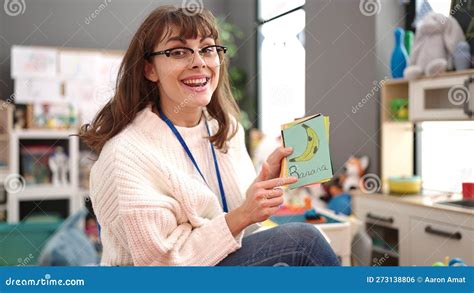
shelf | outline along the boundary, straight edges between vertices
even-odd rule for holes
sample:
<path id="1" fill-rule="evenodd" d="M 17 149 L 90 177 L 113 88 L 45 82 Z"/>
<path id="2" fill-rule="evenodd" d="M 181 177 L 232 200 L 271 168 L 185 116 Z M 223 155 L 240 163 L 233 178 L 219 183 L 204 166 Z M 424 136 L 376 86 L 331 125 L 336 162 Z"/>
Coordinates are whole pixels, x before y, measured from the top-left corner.
<path id="1" fill-rule="evenodd" d="M 393 79 L 385 81 L 384 85 L 408 85 L 409 81 L 405 79 Z"/>
<path id="2" fill-rule="evenodd" d="M 34 129 L 27 129 L 23 130 L 15 130 L 11 133 L 16 136 L 20 139 L 69 139 L 71 134 L 72 135 L 76 134 L 79 132 L 75 129 L 62 130 Z"/>
<path id="3" fill-rule="evenodd" d="M 60 186 L 56 187 L 49 184 L 45 184 L 43 185 L 29 185 L 25 186 L 25 189 L 16 193 L 12 193 L 10 196 L 18 197 L 16 198 L 21 199 L 41 199 L 48 198 L 46 199 L 57 198 L 63 198 L 72 197 L 77 195 L 77 189 L 70 186 Z"/>
<path id="4" fill-rule="evenodd" d="M 451 71 L 445 72 L 435 76 L 427 77 L 429 76 L 424 76 L 414 79 L 413 80 L 413 81 L 429 79 L 433 79 L 447 77 L 452 77 L 462 75 L 474 75 L 474 69 L 470 69 L 457 71 Z M 400 78 L 402 79 L 391 79 L 386 81 L 385 84 L 401 84 L 410 82 L 411 81 L 406 79 Z"/>

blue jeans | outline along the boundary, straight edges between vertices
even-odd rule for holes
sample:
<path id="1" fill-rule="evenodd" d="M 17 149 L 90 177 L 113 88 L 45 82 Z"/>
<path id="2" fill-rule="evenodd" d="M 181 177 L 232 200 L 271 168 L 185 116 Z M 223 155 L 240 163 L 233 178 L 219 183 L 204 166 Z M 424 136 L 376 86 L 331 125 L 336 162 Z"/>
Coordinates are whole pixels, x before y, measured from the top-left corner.
<path id="1" fill-rule="evenodd" d="M 229 255 L 216 266 L 340 266 L 339 261 L 332 249 L 317 228 L 310 224 L 302 223 L 288 223 L 244 237 L 242 240 L 242 247 Z"/>

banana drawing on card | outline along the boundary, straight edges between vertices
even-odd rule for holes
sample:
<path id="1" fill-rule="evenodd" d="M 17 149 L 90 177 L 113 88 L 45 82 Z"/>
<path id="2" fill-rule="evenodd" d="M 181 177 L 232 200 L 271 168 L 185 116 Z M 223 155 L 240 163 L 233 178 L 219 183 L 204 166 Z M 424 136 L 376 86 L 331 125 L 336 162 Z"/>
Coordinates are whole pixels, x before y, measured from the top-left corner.
<path id="1" fill-rule="evenodd" d="M 293 147 L 293 153 L 282 162 L 281 176 L 293 176 L 298 177 L 298 182 L 288 186 L 290 189 L 325 182 L 332 178 L 333 172 L 329 149 L 329 118 L 320 114 L 310 116 L 282 125 L 282 136 L 285 147 Z"/>

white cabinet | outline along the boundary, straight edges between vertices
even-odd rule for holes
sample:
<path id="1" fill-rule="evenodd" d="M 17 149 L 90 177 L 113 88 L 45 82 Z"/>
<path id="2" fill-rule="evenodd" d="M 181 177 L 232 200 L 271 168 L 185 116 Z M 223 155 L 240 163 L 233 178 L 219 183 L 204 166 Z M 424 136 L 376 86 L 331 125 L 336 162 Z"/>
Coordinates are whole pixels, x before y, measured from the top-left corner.
<path id="1" fill-rule="evenodd" d="M 378 194 L 370 194 L 354 193 L 353 198 L 353 210 L 356 217 L 364 222 L 366 232 L 372 238 L 373 246 L 373 265 L 430 266 L 435 262 L 444 261 L 446 257 L 452 258 L 459 257 L 468 265 L 474 265 L 474 216 L 470 212 L 451 208 L 445 205 L 431 203 L 422 196 L 413 196 L 401 197 Z M 383 263 L 379 261 L 384 254 Z"/>
<path id="2" fill-rule="evenodd" d="M 474 231 L 466 227 L 433 221 L 417 217 L 410 217 L 410 239 L 411 261 L 412 265 L 423 266 L 430 266 L 436 262 L 443 261 L 445 257 L 454 258 L 461 258 L 465 263 L 470 265 L 474 264 L 474 248 L 472 235 Z"/>
<path id="3" fill-rule="evenodd" d="M 409 116 L 411 121 L 440 120 L 469 120 L 473 118 L 472 113 L 474 110 L 474 85 L 468 81 L 472 77 L 468 73 L 462 75 L 448 76 L 410 81 L 409 86 Z"/>
<path id="4" fill-rule="evenodd" d="M 406 217 L 401 212 L 402 210 L 401 205 L 387 201 L 382 200 L 378 200 L 376 196 L 372 196 L 374 199 L 367 197 L 359 196 L 355 196 L 353 203 L 355 216 L 363 222 L 365 226 L 365 230 L 372 240 L 372 265 L 378 266 L 379 265 L 408 265 L 409 261 L 407 247 L 407 241 L 408 225 Z"/>

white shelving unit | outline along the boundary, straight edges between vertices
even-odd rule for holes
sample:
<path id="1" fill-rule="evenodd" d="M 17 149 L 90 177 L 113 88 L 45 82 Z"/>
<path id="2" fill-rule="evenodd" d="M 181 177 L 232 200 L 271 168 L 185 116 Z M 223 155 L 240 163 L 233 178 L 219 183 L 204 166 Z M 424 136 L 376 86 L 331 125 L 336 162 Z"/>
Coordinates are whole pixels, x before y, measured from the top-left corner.
<path id="1" fill-rule="evenodd" d="M 0 160 L 5 161 L 6 165 L 4 166 L 0 166 L 0 185 L 3 185 L 5 179 L 10 173 L 10 164 L 9 159 L 10 155 L 9 142 L 9 138 L 10 132 L 12 128 L 13 118 L 13 106 L 6 102 L 1 102 L 0 105 L 0 153 L 1 155 Z"/>
<path id="2" fill-rule="evenodd" d="M 36 200 L 42 201 L 60 199 L 67 199 L 69 202 L 69 215 L 80 209 L 83 205 L 83 194 L 79 190 L 79 138 L 71 135 L 78 133 L 76 129 L 66 130 L 46 130 L 28 129 L 26 130 L 15 130 L 11 132 L 10 139 L 10 161 L 12 174 L 20 174 L 20 145 L 22 140 L 47 140 L 68 141 L 68 148 L 67 152 L 69 159 L 69 184 L 64 186 L 55 186 L 51 184 L 27 185 L 23 189 L 13 193 L 7 193 L 7 221 L 10 223 L 17 223 L 20 219 L 20 202 Z"/>
<path id="3" fill-rule="evenodd" d="M 466 70 L 449 73 L 433 78 L 424 78 L 410 82 L 409 89 L 409 97 L 410 111 L 409 115 L 411 121 L 448 120 L 471 120 L 474 118 L 466 113 L 474 111 L 474 103 L 471 96 L 474 94 L 474 88 L 472 82 L 468 82 L 474 75 L 474 70 Z"/>

